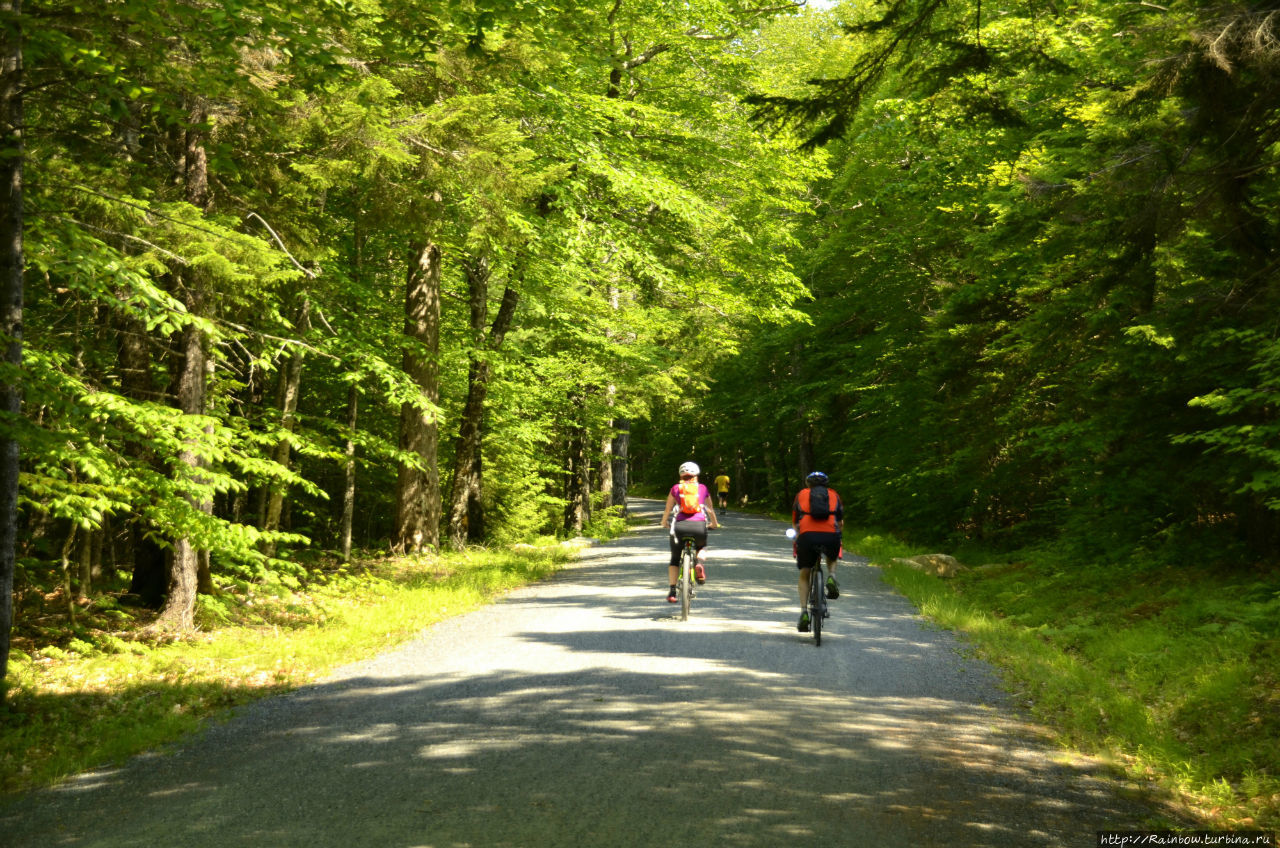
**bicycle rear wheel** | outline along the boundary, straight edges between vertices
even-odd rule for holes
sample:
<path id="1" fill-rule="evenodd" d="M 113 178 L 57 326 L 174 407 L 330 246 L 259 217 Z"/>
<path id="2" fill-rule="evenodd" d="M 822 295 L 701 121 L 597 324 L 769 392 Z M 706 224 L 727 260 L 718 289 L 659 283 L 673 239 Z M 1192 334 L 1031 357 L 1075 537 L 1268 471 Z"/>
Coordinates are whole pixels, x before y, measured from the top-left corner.
<path id="1" fill-rule="evenodd" d="M 809 605 L 811 628 L 816 646 L 820 646 L 825 613 L 825 601 L 822 563 L 820 559 L 816 566 L 811 572 L 810 578 Z"/>
<path id="2" fill-rule="evenodd" d="M 689 616 L 692 593 L 694 554 L 692 545 L 687 545 L 682 556 L 681 569 L 679 580 L 679 592 L 681 611 L 681 621 L 687 621 Z"/>

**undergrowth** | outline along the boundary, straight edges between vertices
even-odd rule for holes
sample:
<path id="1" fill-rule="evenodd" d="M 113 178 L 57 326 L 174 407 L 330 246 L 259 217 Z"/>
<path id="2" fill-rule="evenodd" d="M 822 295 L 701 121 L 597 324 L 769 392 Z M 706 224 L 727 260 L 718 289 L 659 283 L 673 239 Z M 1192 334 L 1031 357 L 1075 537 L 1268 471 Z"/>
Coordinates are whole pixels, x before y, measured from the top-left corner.
<path id="1" fill-rule="evenodd" d="M 915 602 L 924 614 L 946 627 L 966 633 L 984 656 L 1002 669 L 1021 700 L 1068 744 L 1122 763 L 1134 778 L 1157 781 L 1197 819 L 1212 827 L 1275 829 L 1280 823 L 1280 584 L 1273 569 L 1227 571 L 1210 567 L 1177 567 L 1136 562 L 1105 566 L 1074 562 L 1054 551 L 1029 551 L 1016 561 L 976 565 L 948 582 L 893 563 L 893 559 L 920 553 L 887 536 L 846 532 L 846 544 L 884 567 L 885 578 Z M 977 563 L 982 554 L 968 554 Z"/>

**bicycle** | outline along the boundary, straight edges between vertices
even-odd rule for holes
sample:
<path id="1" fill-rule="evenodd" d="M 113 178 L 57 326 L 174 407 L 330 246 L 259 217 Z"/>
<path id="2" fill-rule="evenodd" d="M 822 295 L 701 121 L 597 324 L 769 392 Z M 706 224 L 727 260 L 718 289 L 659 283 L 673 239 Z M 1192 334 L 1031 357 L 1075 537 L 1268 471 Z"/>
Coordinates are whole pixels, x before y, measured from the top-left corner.
<path id="1" fill-rule="evenodd" d="M 822 629 L 824 621 L 829 615 L 826 593 L 826 574 L 828 563 L 828 554 L 826 550 L 821 550 L 809 576 L 808 609 L 810 627 L 816 646 L 820 646 Z M 788 528 L 786 534 L 788 538 L 793 540 L 797 537 L 794 528 Z"/>

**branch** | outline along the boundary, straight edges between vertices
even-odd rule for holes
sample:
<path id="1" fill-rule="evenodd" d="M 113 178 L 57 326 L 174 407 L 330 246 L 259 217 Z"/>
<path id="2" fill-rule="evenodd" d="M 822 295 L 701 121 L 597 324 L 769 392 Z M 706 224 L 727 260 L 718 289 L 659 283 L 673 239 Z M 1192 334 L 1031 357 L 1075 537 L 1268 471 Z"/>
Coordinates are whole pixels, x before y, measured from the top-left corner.
<path id="1" fill-rule="evenodd" d="M 815 148 L 845 133 L 850 116 L 858 110 L 865 95 L 877 85 L 900 54 L 911 50 L 918 41 L 925 36 L 936 14 L 947 5 L 946 0 L 926 0 L 916 9 L 908 0 L 897 0 L 876 20 L 845 28 L 851 33 L 872 35 L 884 32 L 888 36 L 855 61 L 849 73 L 839 78 L 810 80 L 819 90 L 817 94 L 802 98 L 758 95 L 747 96 L 746 102 L 756 108 L 753 117 L 758 123 L 793 124 L 810 127 L 822 120 L 827 120 L 800 146 L 804 149 Z"/>
<path id="2" fill-rule="evenodd" d="M 808 0 L 798 0 L 798 2 L 785 2 L 778 5 L 757 7 L 749 9 L 742 10 L 742 14 L 746 16 L 756 16 L 772 14 L 779 12 L 798 10 L 806 6 Z"/>
<path id="3" fill-rule="evenodd" d="M 414 145 L 439 156 L 453 159 L 454 161 L 461 162 L 464 158 L 462 154 L 456 151 L 448 151 L 430 144 L 418 138 L 411 136 L 404 136 L 405 140 Z"/>
<path id="4" fill-rule="evenodd" d="M 650 48 L 640 55 L 625 61 L 621 64 L 622 70 L 629 70 L 647 63 L 658 55 L 669 50 L 671 45 L 665 44 L 659 44 Z"/>
<path id="5" fill-rule="evenodd" d="M 228 320 L 223 319 L 218 322 L 247 336 L 253 336 L 261 339 L 278 342 L 285 346 L 293 346 L 334 361 L 342 361 L 339 357 L 319 349 L 299 339 L 283 337 L 250 328 Z"/>
<path id="6" fill-rule="evenodd" d="M 303 272 L 309 279 L 315 280 L 318 276 L 300 264 L 286 248 L 279 236 L 269 224 L 260 216 L 255 212 L 250 212 L 246 218 L 256 218 L 270 233 L 280 248 L 299 270 Z"/>
<path id="7" fill-rule="evenodd" d="M 183 257 L 142 238 L 127 233 L 110 230 L 85 223 L 69 216 L 61 215 L 53 215 L 52 219 L 67 221 L 87 230 L 95 232 L 105 236 L 117 237 L 137 242 L 170 258 L 185 266 L 190 266 L 191 262 Z"/>
<path id="8" fill-rule="evenodd" d="M 328 321 L 319 307 L 316 307 L 316 314 L 321 324 L 332 334 L 336 336 L 337 333 Z"/>
<path id="9" fill-rule="evenodd" d="M 53 179 L 45 182 L 66 187 L 72 190 L 94 195 L 144 212 L 148 216 L 154 216 L 172 223 L 211 235 L 220 239 L 229 240 L 227 235 L 207 228 L 171 217 L 157 211 L 151 207 L 124 199 L 117 196 L 99 191 L 77 184 L 60 181 Z"/>
<path id="10" fill-rule="evenodd" d="M 795 3 L 785 3 L 780 5 L 759 7 L 742 10 L 740 23 L 745 24 L 749 19 L 778 12 L 797 9 L 805 5 L 805 0 Z M 647 63 L 658 55 L 672 48 L 669 44 L 661 43 L 651 47 L 638 56 L 621 63 L 621 70 L 629 70 Z M 738 37 L 737 31 L 722 35 L 717 35 L 704 32 L 703 26 L 692 26 L 682 34 L 687 37 L 705 41 L 729 41 Z M 608 17 L 611 23 L 620 3 L 620 0 Z"/>

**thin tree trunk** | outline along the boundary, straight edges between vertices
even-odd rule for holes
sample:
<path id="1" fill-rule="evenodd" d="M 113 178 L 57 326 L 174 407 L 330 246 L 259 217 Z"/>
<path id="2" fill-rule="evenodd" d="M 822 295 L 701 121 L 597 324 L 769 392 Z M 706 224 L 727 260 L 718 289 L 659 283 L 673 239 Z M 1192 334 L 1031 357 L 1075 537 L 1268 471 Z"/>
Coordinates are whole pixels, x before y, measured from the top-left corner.
<path id="1" fill-rule="evenodd" d="M 99 531 L 93 530 L 85 530 L 80 535 L 78 550 L 77 587 L 77 600 L 86 600 L 91 596 L 93 585 L 93 553 L 94 539 Z"/>
<path id="2" fill-rule="evenodd" d="M 9 26 L 0 29 L 0 88 L 0 187 L 3 203 L 0 209 L 0 344 L 4 345 L 4 362 L 10 373 L 0 384 L 0 410 L 15 421 L 21 412 L 22 389 L 19 374 L 22 363 L 22 329 L 24 282 L 23 208 L 24 116 L 22 93 L 23 76 L 22 17 L 21 0 L 0 0 L 0 9 L 9 21 Z M 15 432 L 5 432 L 0 435 L 0 704 L 4 703 L 13 614 L 13 583 L 15 568 L 19 461 L 19 443 Z"/>
<path id="3" fill-rule="evenodd" d="M 356 464 L 355 459 L 356 449 L 354 435 L 357 424 L 358 406 L 358 391 L 354 381 L 349 388 L 349 397 L 347 422 L 349 434 L 345 443 L 345 477 L 343 495 L 343 506 L 341 522 L 341 553 L 344 562 L 349 562 L 352 545 L 352 536 L 356 488 Z"/>
<path id="4" fill-rule="evenodd" d="M 296 416 L 303 366 L 304 353 L 300 347 L 291 353 L 286 367 L 281 370 L 278 397 L 278 402 L 281 413 L 281 428 L 290 435 L 296 427 Z M 262 529 L 267 532 L 273 532 L 279 529 L 283 506 L 284 492 L 282 483 L 270 486 L 265 519 Z M 287 468 L 289 464 L 291 447 L 288 436 L 279 439 L 273 455 L 274 462 Z M 310 327 L 311 300 L 304 297 L 297 323 L 297 331 L 300 336 L 306 334 Z M 264 552 L 269 556 L 275 556 L 276 546 L 274 542 L 270 541 L 264 544 Z"/>
<path id="5" fill-rule="evenodd" d="M 63 591 L 69 625 L 74 627 L 76 620 L 76 597 L 74 592 L 72 571 L 71 556 L 77 536 L 77 525 L 74 521 L 68 520 L 68 534 L 62 546 L 60 556 L 60 565 L 63 584 Z"/>
<path id="6" fill-rule="evenodd" d="M 776 460 L 776 443 L 768 440 L 762 447 L 762 457 L 764 469 L 764 491 L 774 493 L 770 500 L 780 508 L 784 501 L 788 505 L 797 490 L 791 490 L 786 475 L 778 473 L 778 464 Z"/>
<path id="7" fill-rule="evenodd" d="M 408 403 L 402 405 L 399 448 L 418 457 L 418 465 L 400 464 L 397 482 L 396 528 L 392 546 L 401 552 L 416 553 L 429 548 L 438 548 L 441 507 L 438 461 L 438 420 L 439 380 L 438 357 L 440 337 L 440 251 L 436 245 L 428 243 L 415 249 L 406 287 L 405 334 L 409 342 L 404 355 L 404 370 L 418 387 L 427 410 Z"/>

